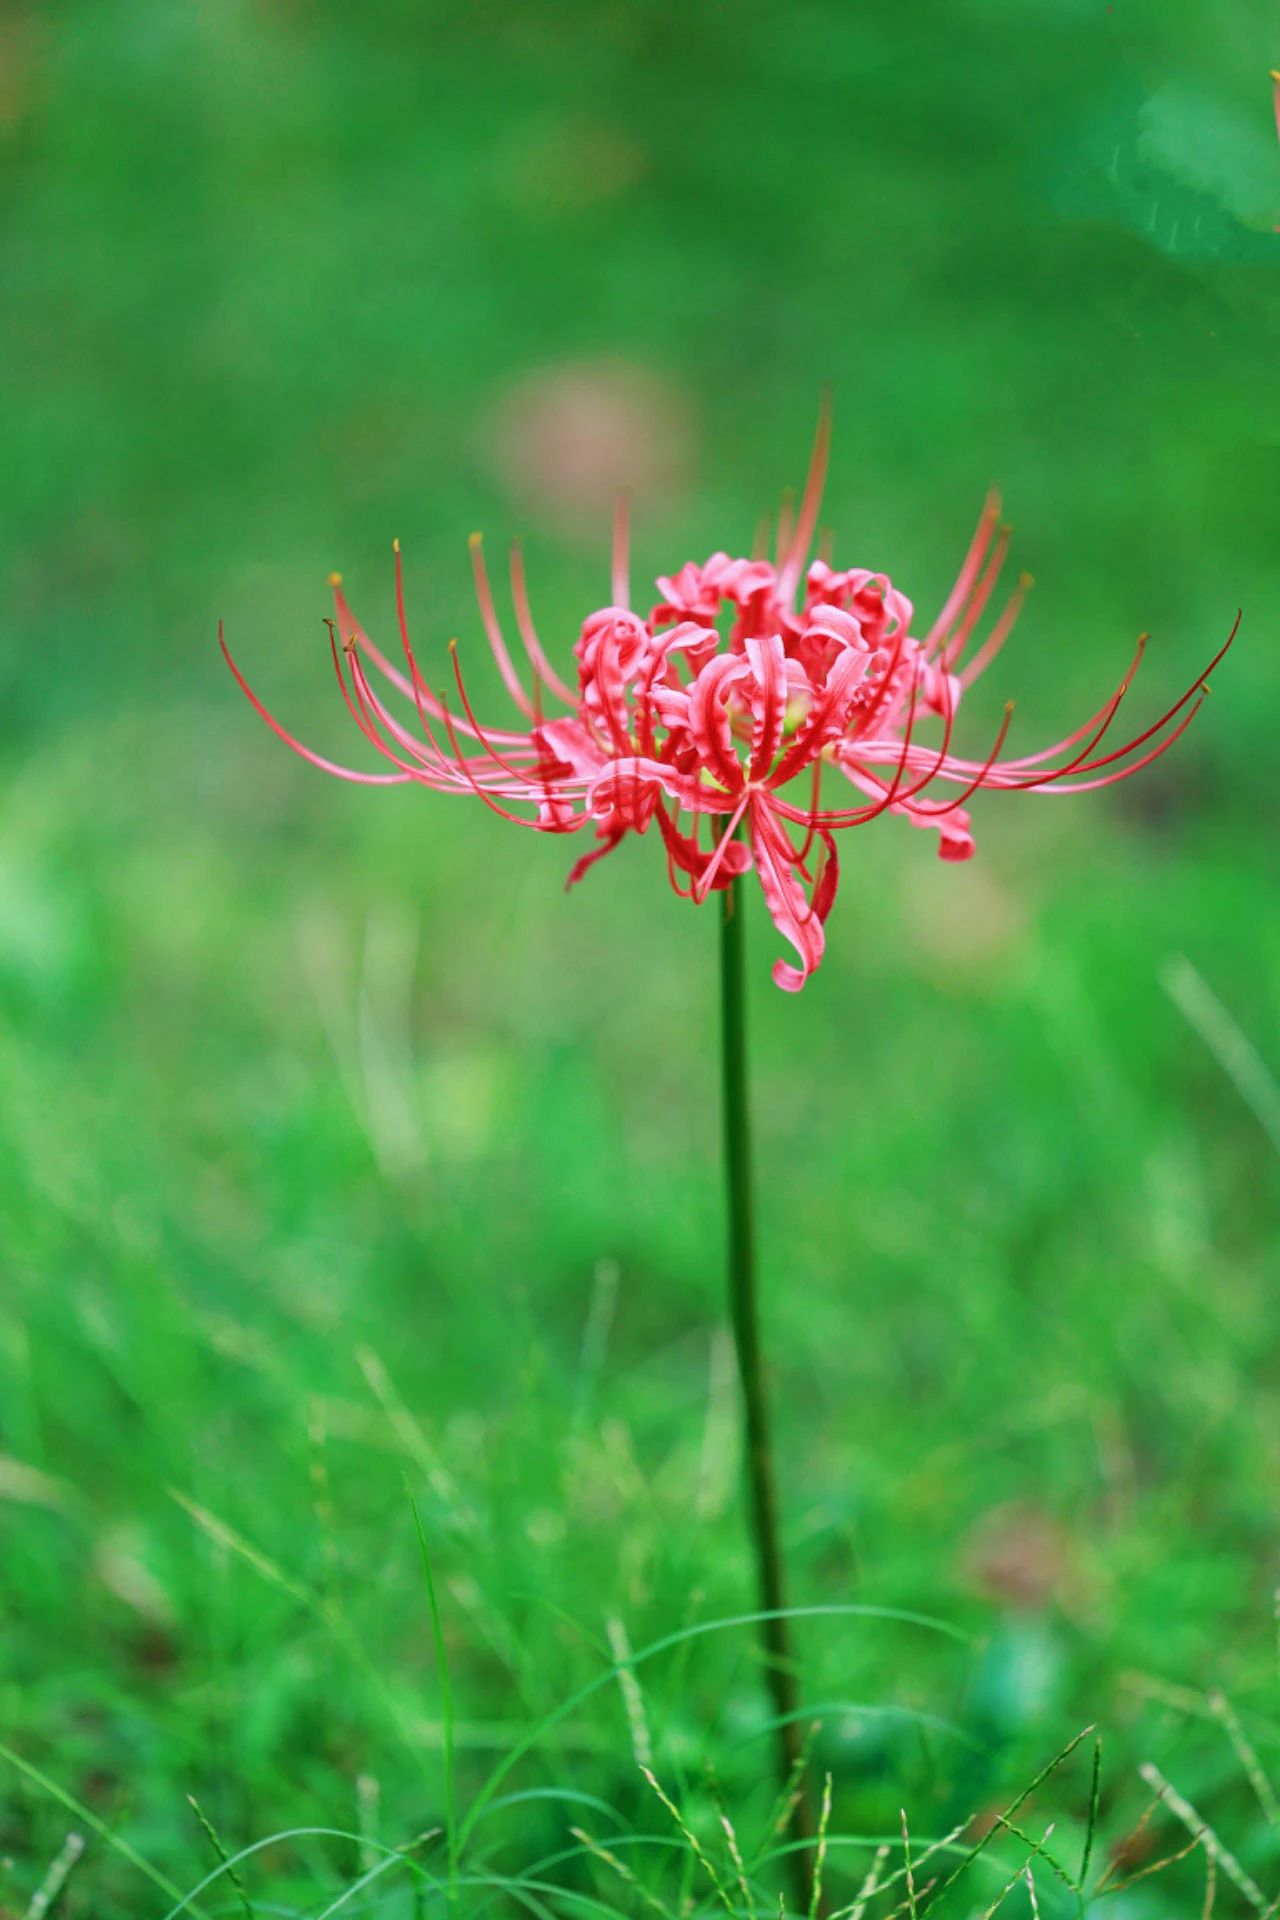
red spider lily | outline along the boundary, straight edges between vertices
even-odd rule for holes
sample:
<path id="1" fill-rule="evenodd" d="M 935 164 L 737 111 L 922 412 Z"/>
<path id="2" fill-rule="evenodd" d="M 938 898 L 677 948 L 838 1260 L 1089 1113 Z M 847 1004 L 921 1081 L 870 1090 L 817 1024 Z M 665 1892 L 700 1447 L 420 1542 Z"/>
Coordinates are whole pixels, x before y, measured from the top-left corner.
<path id="1" fill-rule="evenodd" d="M 1010 709 L 986 758 L 969 760 L 952 749 L 962 693 L 1001 650 L 1030 581 L 1021 579 L 976 649 L 973 643 L 997 584 L 1008 544 L 995 497 L 988 500 L 953 588 L 923 639 L 913 634 L 914 608 L 885 574 L 807 562 L 826 468 L 830 427 L 823 417 L 795 524 L 780 527 L 776 561 L 717 553 L 658 580 L 660 599 L 646 617 L 629 604 L 626 513 L 614 522 L 612 602 L 587 617 L 575 647 L 576 687 L 562 681 L 544 652 L 531 617 L 520 551 L 511 554 L 512 605 L 524 663 L 516 665 L 499 620 L 478 536 L 471 543 L 480 615 L 501 678 L 520 717 L 516 727 L 490 728 L 477 718 L 451 642 L 452 693 L 435 692 L 419 668 L 406 621 L 399 544 L 394 553 L 402 665 L 393 664 L 363 631 L 333 575 L 337 624 L 329 622 L 334 671 L 351 719 L 392 770 L 373 774 L 334 764 L 293 738 L 256 698 L 222 642 L 231 671 L 263 719 L 294 750 L 330 774 L 366 784 L 408 783 L 478 798 L 503 818 L 542 832 L 568 834 L 592 826 L 596 844 L 571 868 L 569 886 L 628 835 L 658 828 L 674 889 L 697 902 L 754 867 L 773 921 L 800 961 L 772 967 L 778 986 L 797 991 L 819 964 L 839 874 L 835 834 L 890 813 L 937 832 L 940 856 L 958 862 L 975 851 L 966 802 L 979 790 L 1082 792 L 1129 777 L 1168 749 L 1192 721 L 1239 626 L 1189 689 L 1159 719 L 1117 747 L 1107 741 L 1143 655 L 1143 640 L 1118 687 L 1084 724 L 1041 752 L 1004 757 Z M 842 805 L 823 798 L 820 781 L 827 770 L 851 788 Z"/>

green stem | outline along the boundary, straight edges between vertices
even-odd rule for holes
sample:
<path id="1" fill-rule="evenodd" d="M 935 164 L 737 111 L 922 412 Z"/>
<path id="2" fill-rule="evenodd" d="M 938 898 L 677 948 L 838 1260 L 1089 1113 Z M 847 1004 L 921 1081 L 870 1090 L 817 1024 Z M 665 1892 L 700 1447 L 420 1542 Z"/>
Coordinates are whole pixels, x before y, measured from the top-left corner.
<path id="1" fill-rule="evenodd" d="M 751 1136 L 747 1073 L 744 913 L 739 879 L 721 891 L 721 990 L 723 1129 L 728 1225 L 728 1278 L 731 1314 L 742 1392 L 745 1452 L 758 1587 L 761 1641 L 775 1720 L 775 1756 L 780 1789 L 797 1790 L 803 1748 L 795 1660 L 791 1648 L 784 1573 L 780 1545 L 770 1420 L 759 1321 Z M 808 1914 L 812 1867 L 806 1848 L 791 1854 L 799 1914 Z M 801 1790 L 791 1824 L 794 1839 L 812 1841 L 815 1829 L 808 1792 Z"/>

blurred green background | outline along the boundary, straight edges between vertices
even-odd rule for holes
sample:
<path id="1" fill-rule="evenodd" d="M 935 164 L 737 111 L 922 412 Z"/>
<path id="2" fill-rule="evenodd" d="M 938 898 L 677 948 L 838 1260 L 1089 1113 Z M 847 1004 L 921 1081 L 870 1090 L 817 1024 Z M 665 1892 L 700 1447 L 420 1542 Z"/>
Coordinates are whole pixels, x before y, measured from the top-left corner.
<path id="1" fill-rule="evenodd" d="M 5 418 L 0 560 L 0 1742 L 0 1911 L 21 1915 L 69 1828 L 89 1838 L 60 1910 L 107 1920 L 167 1906 L 120 1845 L 184 1891 L 217 1862 L 187 1794 L 232 1849 L 297 1826 L 353 1835 L 280 1841 L 242 1869 L 255 1912 L 318 1913 L 379 1855 L 443 1817 L 442 1710 L 406 1475 L 433 1553 L 455 1696 L 460 1804 L 531 1737 L 471 1846 L 470 1913 L 640 1911 L 640 1895 L 598 1858 L 547 1867 L 541 1908 L 497 1882 L 573 1850 L 572 1822 L 627 1856 L 664 1912 L 702 1893 L 636 1766 L 643 1754 L 703 1822 L 709 1760 L 744 1835 L 767 1831 L 769 1735 L 748 1633 L 711 1633 L 655 1660 L 537 1729 L 624 1650 L 750 1605 L 721 1293 L 713 917 L 673 898 L 655 846 L 631 843 L 565 898 L 566 844 L 517 834 L 465 801 L 330 783 L 279 748 L 241 699 L 215 650 L 217 620 L 264 697 L 322 752 L 353 754 L 321 626 L 334 566 L 375 637 L 393 617 L 390 539 L 401 537 L 415 627 L 428 651 L 457 633 L 487 697 L 465 538 L 524 536 L 538 622 L 560 661 L 606 588 L 612 492 L 635 485 L 638 577 L 749 539 L 802 469 L 822 383 L 837 405 L 827 520 L 840 561 L 886 568 L 927 613 L 945 594 L 986 486 L 999 482 L 1036 590 L 998 670 L 973 698 L 966 745 L 982 750 L 1009 695 L 1024 751 L 1069 730 L 1114 686 L 1140 628 L 1155 636 L 1134 701 L 1144 724 L 1187 686 L 1244 607 L 1241 639 L 1187 740 L 1133 785 L 1066 803 L 992 796 L 975 808 L 979 859 L 955 870 L 895 822 L 849 838 L 825 966 L 798 1000 L 768 985 L 776 936 L 752 907 L 763 1259 L 795 1599 L 915 1608 L 967 1637 L 854 1618 L 810 1621 L 799 1636 L 841 1833 L 938 1832 L 1009 1797 L 1087 1721 L 1105 1730 L 1102 1819 L 1111 1846 L 1144 1808 L 1138 1763 L 1154 1759 L 1272 1891 L 1277 1837 L 1232 1740 L 1276 1774 L 1277 1177 L 1280 939 L 1274 746 L 1280 521 L 1280 168 L 1267 77 L 1280 37 L 1256 0 L 864 5 L 364 0 L 8 0 L 0 13 Z M 1199 1912 L 1198 1859 L 1110 1906 L 1130 1916 Z M 1086 1747 L 1048 1787 L 1068 1846 L 1089 1804 Z M 409 1914 L 409 1882 L 391 1872 L 351 1908 Z M 852 1900 L 867 1850 L 832 1846 L 833 1895 Z M 1163 1811 L 1125 1866 L 1179 1844 Z M 996 1868 L 966 1893 L 976 1915 L 999 1893 Z"/>

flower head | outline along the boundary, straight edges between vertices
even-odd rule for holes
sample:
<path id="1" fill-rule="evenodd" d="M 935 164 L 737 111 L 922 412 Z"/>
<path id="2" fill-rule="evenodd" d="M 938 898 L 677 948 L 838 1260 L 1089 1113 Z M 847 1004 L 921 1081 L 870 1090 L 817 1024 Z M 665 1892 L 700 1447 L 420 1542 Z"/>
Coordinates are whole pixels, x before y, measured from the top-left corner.
<path id="1" fill-rule="evenodd" d="M 1024 755 L 1005 755 L 1011 707 L 985 756 L 966 758 L 952 744 L 963 694 L 1005 644 L 1029 584 L 1024 576 L 978 641 L 1003 566 L 1008 539 L 994 496 L 986 503 L 956 581 L 939 614 L 920 635 L 912 603 L 885 573 L 809 560 L 826 466 L 830 428 L 824 413 L 799 510 L 780 526 L 775 559 L 715 554 L 657 579 L 658 599 L 645 614 L 630 603 L 626 511 L 615 516 L 611 603 L 588 614 L 574 648 L 575 681 L 563 680 L 545 653 L 532 620 L 519 548 L 512 550 L 510 595 L 524 662 L 517 666 L 500 623 L 478 535 L 471 544 L 481 623 L 519 721 L 501 729 L 480 722 L 451 641 L 449 691 L 432 689 L 409 638 L 398 541 L 394 554 L 401 665 L 393 664 L 355 619 L 336 574 L 330 637 L 336 679 L 352 720 L 391 770 L 365 773 L 324 759 L 291 736 L 257 699 L 222 643 L 233 674 L 263 719 L 297 752 L 332 775 L 367 784 L 412 783 L 480 800 L 506 820 L 549 834 L 592 833 L 593 845 L 571 866 L 569 886 L 628 835 L 653 831 L 663 842 L 671 885 L 696 902 L 754 869 L 776 928 L 799 963 L 775 962 L 774 982 L 797 991 L 819 964 L 839 877 L 837 834 L 891 813 L 935 834 L 942 858 L 961 862 L 975 851 L 967 801 L 981 789 L 1050 793 L 1081 792 L 1129 777 L 1168 749 L 1189 725 L 1234 634 L 1176 704 L 1121 746 L 1109 739 L 1143 653 L 1143 639 L 1117 688 L 1083 724 L 1049 747 Z"/>

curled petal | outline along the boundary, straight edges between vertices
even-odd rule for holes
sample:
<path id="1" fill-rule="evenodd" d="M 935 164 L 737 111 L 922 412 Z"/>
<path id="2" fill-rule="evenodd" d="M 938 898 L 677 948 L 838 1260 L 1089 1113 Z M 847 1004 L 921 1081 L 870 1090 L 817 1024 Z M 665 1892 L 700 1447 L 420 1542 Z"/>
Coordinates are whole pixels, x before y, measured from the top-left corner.
<path id="1" fill-rule="evenodd" d="M 752 702 L 752 745 L 749 770 L 751 780 L 763 779 L 772 768 L 781 744 L 787 709 L 787 671 L 781 636 L 775 635 L 767 639 L 752 638 L 745 642 L 745 653 L 753 673 L 755 686 Z"/>
<path id="2" fill-rule="evenodd" d="M 838 869 L 828 888 L 823 914 L 815 910 L 796 875 L 794 852 L 783 830 L 773 817 L 768 800 L 763 796 L 753 800 L 749 813 L 752 854 L 766 904 L 777 930 L 794 949 L 800 961 L 799 969 L 780 959 L 772 967 L 773 982 L 785 991 L 798 992 L 820 963 L 825 945 L 823 921 L 833 899 Z"/>
<path id="3" fill-rule="evenodd" d="M 588 789 L 586 798 L 589 810 L 598 818 L 615 817 L 642 831 L 648 822 L 655 804 L 661 794 L 693 812 L 723 812 L 732 804 L 726 797 L 710 795 L 693 779 L 662 762 L 634 757 L 611 761 Z"/>
<path id="4" fill-rule="evenodd" d="M 742 781 L 742 768 L 734 749 L 731 723 L 727 706 L 728 696 L 739 687 L 749 670 L 741 659 L 731 654 L 721 654 L 710 660 L 698 675 L 690 696 L 689 723 L 694 746 L 710 772 L 728 791 L 737 793 Z"/>
<path id="5" fill-rule="evenodd" d="M 593 850 L 582 856 L 575 862 L 566 878 L 565 891 L 569 891 L 577 885 L 591 868 L 614 850 L 625 836 L 625 829 L 600 825 L 597 830 L 600 843 Z"/>
<path id="6" fill-rule="evenodd" d="M 628 686 L 644 668 L 653 643 L 648 629 L 638 616 L 623 608 L 609 607 L 595 614 L 585 623 L 577 648 L 583 705 L 602 724 L 614 749 L 624 754 L 633 752 Z"/>

